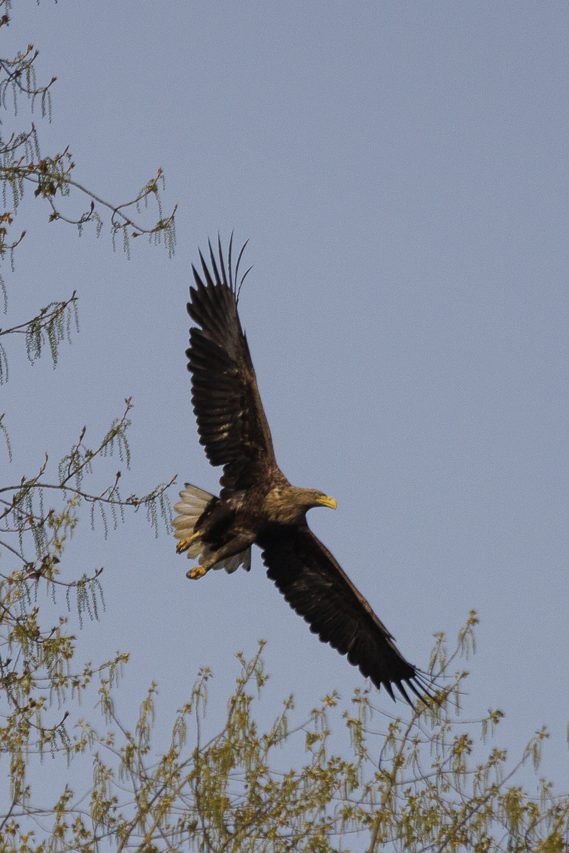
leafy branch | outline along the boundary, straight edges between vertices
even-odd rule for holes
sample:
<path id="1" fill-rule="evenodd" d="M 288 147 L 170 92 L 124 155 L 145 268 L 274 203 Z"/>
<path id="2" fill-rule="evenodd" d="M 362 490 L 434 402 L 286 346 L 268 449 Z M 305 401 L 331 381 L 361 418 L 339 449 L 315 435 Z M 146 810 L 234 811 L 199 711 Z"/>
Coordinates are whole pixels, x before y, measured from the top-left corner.
<path id="1" fill-rule="evenodd" d="M 121 235 L 124 252 L 130 254 L 130 240 L 145 235 L 154 243 L 164 242 L 170 257 L 175 249 L 175 218 L 177 206 L 169 213 L 164 213 L 159 191 L 165 187 L 163 169 L 158 169 L 156 173 L 132 199 L 118 203 L 110 202 L 75 178 L 73 174 L 75 164 L 68 147 L 50 156 L 41 156 L 37 126 L 33 122 L 27 131 L 12 131 L 6 140 L 0 135 L 0 181 L 3 187 L 4 213 L 0 214 L 0 258 L 8 252 L 11 257 L 26 235 L 25 229 L 11 239 L 9 229 L 24 197 L 26 184 L 34 186 L 34 195 L 47 201 L 50 207 L 49 222 L 61 221 L 76 226 L 80 235 L 85 225 L 93 222 L 98 237 L 103 229 L 102 208 L 110 212 L 110 226 L 114 247 L 117 236 Z M 30 44 L 11 58 L 0 58 L 0 106 L 7 110 L 10 96 L 14 115 L 18 114 L 19 99 L 24 98 L 29 102 L 32 114 L 39 102 L 41 117 L 51 119 L 51 91 L 57 79 L 54 75 L 46 85 L 39 85 L 36 76 L 36 68 L 39 52 Z M 73 191 L 89 200 L 88 206 L 73 216 L 60 205 Z M 137 217 L 152 203 L 157 207 L 157 216 L 152 224 L 143 224 Z M 0 20 L 0 26 L 8 22 L 5 14 Z"/>
<path id="2" fill-rule="evenodd" d="M 77 750 L 94 751 L 94 784 L 88 795 L 67 788 L 57 810 L 52 809 L 51 838 L 58 830 L 62 850 L 95 849 L 97 844 L 111 844 L 115 850 L 173 850 L 276 853 L 307 851 L 318 853 L 364 848 L 370 853 L 384 849 L 400 853 L 480 853 L 484 851 L 564 853 L 569 837 L 569 797 L 554 794 L 551 785 L 540 778 L 534 795 L 526 793 L 515 779 L 529 761 L 538 770 L 546 729 L 539 730 L 514 760 L 509 762 L 505 750 L 483 741 L 495 737 L 504 715 L 493 710 L 479 720 L 462 720 L 456 703 L 418 705 L 406 720 L 374 706 L 369 690 L 357 690 L 342 714 L 337 693 L 328 694 L 308 714 L 296 719 L 293 698 L 288 696 L 270 723 L 261 722 L 257 712 L 267 680 L 261 644 L 250 660 L 238 654 L 239 672 L 227 700 L 227 713 L 220 727 L 212 731 L 206 715 L 211 670 L 202 668 L 186 703 L 175 715 L 165 749 L 154 750 L 157 685 L 151 684 L 132 731 L 122 723 L 105 677 L 99 687 L 99 706 L 108 730 L 100 732 L 83 720 Z M 467 653 L 464 635 L 472 639 L 475 615 L 471 613 L 453 651 L 443 659 L 439 640 L 435 653 L 442 665 L 438 675 L 449 682 L 449 695 L 458 698 L 465 688 L 466 673 L 450 674 L 451 661 Z M 331 750 L 331 735 L 342 718 L 353 749 L 344 757 Z M 17 835 L 19 827 L 12 810 L 6 824 Z M 35 813 L 31 799 L 20 815 Z M 38 828 L 38 845 L 47 831 L 44 825 Z M 370 758 L 382 750 L 381 766 Z M 300 750 L 301 760 L 289 762 Z"/>
<path id="3" fill-rule="evenodd" d="M 41 355 L 47 344 L 49 348 L 53 366 L 57 365 L 60 343 L 65 340 L 71 343 L 71 328 L 74 323 L 75 330 L 79 332 L 79 325 L 77 309 L 78 298 L 75 290 L 67 300 L 52 302 L 42 308 L 33 318 L 7 328 L 0 327 L 0 338 L 10 335 L 24 335 L 28 359 L 33 364 Z M 0 385 L 8 381 L 8 363 L 6 351 L 0 340 Z"/>
<path id="4" fill-rule="evenodd" d="M 159 506 L 165 524 L 168 530 L 170 514 L 166 492 L 175 481 L 175 475 L 169 481 L 155 487 L 143 495 L 132 494 L 126 497 L 122 496 L 119 487 L 122 475 L 121 470 L 117 471 L 112 481 L 99 492 L 89 491 L 83 488 L 85 474 L 92 474 L 95 460 L 118 452 L 119 457 L 129 468 L 130 464 L 130 450 L 127 438 L 127 431 L 131 423 L 129 414 L 133 406 L 132 399 L 127 397 L 122 415 L 116 419 L 94 450 L 85 445 L 86 426 L 82 428 L 78 439 L 58 465 L 58 481 L 50 482 L 43 479 L 48 463 L 47 455 L 37 473 L 31 477 L 22 477 L 19 483 L 0 487 L 0 505 L 5 506 L 0 512 L 0 521 L 11 526 L 0 527 L 0 532 L 20 532 L 44 530 L 46 524 L 50 519 L 51 510 L 47 513 L 42 510 L 44 490 L 61 491 L 65 497 L 70 496 L 93 506 L 108 505 L 113 512 L 115 527 L 119 517 L 115 512 L 120 511 L 120 518 L 124 521 L 124 509 Z M 40 511 L 34 510 L 34 498 L 37 494 L 40 504 Z M 152 515 L 153 526 L 157 532 L 157 516 L 155 511 Z"/>

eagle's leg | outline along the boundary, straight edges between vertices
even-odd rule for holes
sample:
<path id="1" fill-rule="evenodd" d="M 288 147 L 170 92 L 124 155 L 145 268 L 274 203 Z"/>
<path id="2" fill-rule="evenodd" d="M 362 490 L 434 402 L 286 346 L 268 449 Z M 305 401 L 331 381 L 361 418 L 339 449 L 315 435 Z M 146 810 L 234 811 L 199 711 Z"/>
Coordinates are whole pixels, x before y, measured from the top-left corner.
<path id="1" fill-rule="evenodd" d="M 201 533 L 199 532 L 195 532 L 189 537 L 182 539 L 177 543 L 176 548 L 176 552 L 179 554 L 184 553 L 191 545 L 195 541 L 200 537 Z"/>
<path id="2" fill-rule="evenodd" d="M 239 534 L 227 543 L 215 551 L 211 552 L 207 558 L 199 565 L 191 569 L 186 573 L 186 577 L 193 580 L 203 578 L 208 571 L 221 561 L 227 558 L 239 553 L 252 544 L 255 538 L 250 535 L 246 534 Z"/>

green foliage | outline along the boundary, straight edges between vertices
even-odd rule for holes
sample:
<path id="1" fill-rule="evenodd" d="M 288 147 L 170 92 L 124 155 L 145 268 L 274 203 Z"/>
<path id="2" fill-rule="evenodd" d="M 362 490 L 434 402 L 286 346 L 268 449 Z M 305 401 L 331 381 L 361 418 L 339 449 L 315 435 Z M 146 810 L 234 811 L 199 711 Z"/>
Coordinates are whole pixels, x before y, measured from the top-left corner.
<path id="1" fill-rule="evenodd" d="M 237 654 L 239 669 L 235 685 L 227 699 L 225 720 L 216 731 L 208 724 L 207 707 L 212 672 L 203 668 L 186 703 L 174 717 L 166 749 L 154 750 L 156 684 L 152 684 L 142 704 L 133 731 L 120 721 L 109 676 L 101 679 L 99 694 L 102 729 L 84 720 L 72 751 L 93 756 L 93 782 L 87 800 L 66 787 L 51 811 L 52 828 L 43 840 L 9 816 L 0 831 L 2 849 L 18 851 L 24 839 L 30 850 L 203 851 L 361 851 L 525 851 L 566 851 L 569 840 L 569 796 L 555 796 L 550 783 L 538 778 L 529 793 L 516 779 L 523 767 L 539 769 L 546 730 L 539 730 L 514 759 L 493 742 L 505 716 L 495 709 L 478 721 L 462 721 L 459 701 L 468 677 L 464 670 L 449 676 L 454 660 L 466 654 L 466 637 L 472 638 L 477 615 L 472 613 L 452 653 L 447 655 L 441 635 L 433 652 L 440 666 L 436 681 L 446 684 L 437 703 L 422 704 L 397 716 L 376 705 L 376 691 L 357 690 L 344 710 L 337 694 L 331 693 L 306 715 L 298 716 L 292 697 L 286 697 L 269 724 L 262 696 L 268 678 L 262 658 L 263 642 L 251 660 Z"/>
<path id="2" fill-rule="evenodd" d="M 105 536 L 130 514 L 144 508 L 156 533 L 161 520 L 169 530 L 170 511 L 167 496 L 168 483 L 153 487 L 145 495 L 121 495 L 122 471 L 116 469 L 115 458 L 128 470 L 131 461 L 128 434 L 132 401 L 127 399 L 122 413 L 99 440 L 87 443 L 86 426 L 60 462 L 53 467 L 47 453 L 30 450 L 35 458 L 44 458 L 32 474 L 9 475 L 12 466 L 3 465 L 0 495 L 0 759 L 10 786 L 11 805 L 0 817 L 1 849 L 55 849 L 65 834 L 63 823 L 72 792 L 66 787 L 48 812 L 53 819 L 52 839 L 36 845 L 29 827 L 14 830 L 13 815 L 32 816 L 29 768 L 34 755 L 62 756 L 68 762 L 82 747 L 69 731 L 69 717 L 90 684 L 115 685 L 128 655 L 119 651 L 110 661 L 77 664 L 75 639 L 68 616 L 73 609 L 81 626 L 85 618 L 96 620 L 104 607 L 100 567 L 80 571 L 66 559 L 65 549 L 82 516 L 90 513 L 92 526 L 101 526 Z M 109 210 L 112 241 L 121 233 L 127 249 L 131 232 L 147 235 L 152 242 L 164 241 L 170 254 L 175 244 L 174 214 L 165 216 L 160 202 L 161 171 L 129 202 L 111 205 L 80 184 L 74 177 L 75 165 L 68 149 L 48 156 L 42 155 L 38 127 L 29 116 L 51 120 L 53 79 L 41 86 L 36 77 L 38 51 L 29 44 L 11 58 L 0 58 L 0 106 L 8 115 L 2 119 L 0 141 L 0 171 L 4 208 L 0 213 L 0 259 L 13 261 L 16 250 L 25 244 L 26 229 L 16 229 L 27 200 L 48 205 L 50 223 L 61 221 L 74 224 L 80 232 L 91 221 L 100 235 L 104 223 L 100 211 Z M 32 364 L 48 351 L 53 367 L 57 367 L 61 345 L 79 331 L 76 291 L 67 300 L 51 302 L 29 319 L 0 327 L 0 384 L 8 380 L 8 352 L 11 342 L 22 336 L 28 358 Z M 3 460 L 15 465 L 9 433 L 9 414 L 0 413 Z M 149 226 L 133 223 L 129 211 L 147 209 L 150 203 L 158 209 L 158 220 Z M 73 219 L 62 208 L 72 196 L 87 196 L 88 209 Z M 9 23 L 12 3 L 0 0 L 0 29 Z M 5 277 L 0 277 L 0 302 L 5 314 L 8 310 L 8 290 Z M 28 127 L 9 130 L 20 118 L 23 105 L 28 110 Z"/>
<path id="3" fill-rule="evenodd" d="M 76 166 L 70 148 L 47 155 L 42 154 L 38 129 L 35 122 L 30 120 L 24 130 L 17 126 L 22 104 L 28 106 L 29 115 L 52 121 L 52 92 L 57 79 L 54 75 L 47 83 L 40 84 L 37 78 L 38 50 L 30 43 L 11 57 L 0 57 L 0 108 L 12 111 L 13 128 L 10 132 L 8 120 L 3 119 L 0 140 L 0 178 L 4 210 L 0 214 L 0 259 L 7 255 L 13 260 L 14 253 L 26 236 L 26 230 L 16 230 L 17 219 L 29 188 L 33 190 L 33 196 L 48 205 L 48 222 L 64 222 L 75 226 L 80 235 L 87 224 L 92 224 L 98 237 L 104 228 L 104 212 L 110 213 L 110 230 L 114 248 L 119 236 L 124 252 L 130 253 L 131 239 L 146 235 L 152 244 L 163 243 L 171 257 L 175 247 L 175 208 L 167 214 L 162 207 L 161 192 L 165 186 L 165 177 L 160 168 L 132 199 L 120 203 L 108 202 L 75 178 Z M 0 0 L 0 29 L 9 24 L 12 4 L 7 0 Z M 133 219 L 151 206 L 156 208 L 156 220 L 147 226 Z M 86 207 L 77 215 L 68 213 L 70 199 L 83 197 Z M 5 279 L 0 279 L 4 300 L 6 296 Z"/>
<path id="4" fill-rule="evenodd" d="M 0 327 L 0 338 L 10 335 L 23 335 L 25 339 L 25 345 L 28 359 L 32 365 L 41 356 L 47 347 L 49 351 L 53 367 L 57 366 L 60 344 L 65 341 L 71 344 L 71 332 L 73 327 L 75 331 L 79 332 L 79 322 L 77 306 L 78 297 L 75 291 L 69 299 L 57 302 L 52 302 L 43 308 L 31 319 L 6 329 Z M 8 381 L 8 361 L 6 352 L 0 340 L 0 385 Z"/>
<path id="5" fill-rule="evenodd" d="M 65 548 L 76 527 L 82 504 L 98 509 L 91 520 L 101 520 L 105 536 L 109 528 L 107 517 L 109 511 L 115 527 L 126 511 L 154 505 L 153 517 L 162 518 L 168 530 L 169 512 L 166 494 L 168 484 L 155 487 L 147 495 L 122 497 L 119 490 L 120 470 L 102 491 L 89 492 L 87 481 L 101 460 L 118 449 L 128 463 L 129 453 L 126 433 L 131 402 L 127 399 L 124 413 L 92 449 L 85 445 L 86 428 L 58 466 L 58 476 L 51 480 L 48 475 L 49 461 L 47 456 L 36 473 L 0 487 L 0 554 L 3 568 L 0 572 L 0 678 L 3 689 L 0 700 L 5 725 L 0 727 L 0 754 L 9 757 L 11 790 L 14 801 L 22 808 L 30 793 L 26 780 L 27 758 L 31 752 L 61 751 L 68 756 L 75 754 L 77 748 L 66 728 L 67 713 L 53 717 L 52 705 L 69 708 L 72 699 L 79 699 L 94 677 L 104 677 L 106 684 L 114 684 L 127 655 L 122 653 L 94 667 L 90 664 L 78 668 L 74 663 L 76 638 L 69 630 L 65 613 L 57 615 L 58 592 L 63 592 L 67 611 L 74 605 L 81 625 L 85 615 L 95 620 L 104 606 L 99 568 L 75 578 L 73 567 L 63 569 Z"/>

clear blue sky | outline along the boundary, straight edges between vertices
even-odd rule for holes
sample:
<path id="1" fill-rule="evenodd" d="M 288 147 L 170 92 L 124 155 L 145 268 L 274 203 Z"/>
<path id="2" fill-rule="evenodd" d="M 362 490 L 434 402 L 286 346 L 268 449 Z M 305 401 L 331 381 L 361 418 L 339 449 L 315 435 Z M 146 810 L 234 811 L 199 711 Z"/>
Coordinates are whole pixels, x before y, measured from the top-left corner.
<path id="1" fill-rule="evenodd" d="M 187 2 L 30 2 L 16 5 L 6 41 L 17 47 L 32 41 L 41 49 L 40 71 L 57 77 L 53 125 L 43 130 L 44 154 L 70 144 L 77 163 L 76 177 L 113 202 L 125 201 L 162 165 L 167 177 L 166 204 L 179 203 L 177 253 L 171 262 L 161 249 L 136 244 L 130 263 L 103 238 L 81 238 L 29 208 L 34 226 L 9 284 L 10 316 L 17 322 L 41 305 L 79 290 L 81 331 L 54 373 L 47 360 L 32 367 L 13 353 L 11 383 L 2 391 L 12 433 L 16 476 L 34 471 L 45 448 L 54 460 L 63 454 L 85 422 L 96 437 L 119 412 L 127 394 L 135 399 L 132 445 L 135 466 L 125 491 L 140 490 L 175 473 L 214 492 L 217 480 L 198 443 L 185 365 L 187 289 L 198 246 L 218 232 L 251 239 L 246 259 L 255 265 L 242 294 L 241 308 L 279 461 L 291 482 L 321 488 L 338 499 L 338 511 L 314 510 L 310 522 L 384 620 L 408 659 L 425 667 L 435 630 L 454 634 L 472 607 L 482 618 L 465 708 L 470 718 L 498 705 L 509 713 L 504 744 L 518 747 L 544 722 L 552 728 L 556 746 L 546 751 L 546 770 L 561 781 L 568 776 L 564 736 L 569 704 L 567 477 L 567 4 L 563 2 Z M 299 707 L 308 708 L 334 687 L 347 699 L 361 676 L 330 648 L 320 644 L 267 580 L 258 552 L 251 573 L 213 574 L 193 585 L 184 578 L 188 565 L 165 534 L 158 539 L 136 518 L 105 542 L 83 524 L 68 552 L 82 572 L 104 564 L 107 610 L 101 623 L 84 629 L 80 657 L 97 659 L 119 648 L 133 652 L 122 692 L 127 714 L 152 678 L 158 679 L 164 714 L 182 702 L 200 665 L 213 667 L 220 697 L 235 673 L 234 650 L 253 651 L 258 637 L 268 640 L 269 702 L 294 691 Z"/>

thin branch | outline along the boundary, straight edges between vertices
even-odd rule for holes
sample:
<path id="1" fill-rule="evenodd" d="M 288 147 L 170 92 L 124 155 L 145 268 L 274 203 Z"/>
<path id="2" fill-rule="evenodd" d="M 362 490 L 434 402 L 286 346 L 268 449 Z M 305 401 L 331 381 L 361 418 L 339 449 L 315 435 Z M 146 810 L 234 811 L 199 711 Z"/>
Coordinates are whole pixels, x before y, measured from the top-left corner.
<path id="1" fill-rule="evenodd" d="M 71 296 L 66 300 L 57 302 L 53 302 L 41 309 L 37 315 L 29 320 L 5 329 L 0 327 L 0 337 L 9 334 L 27 334 L 31 331 L 36 333 L 44 329 L 60 317 L 62 316 L 68 306 L 77 304 L 78 298 L 75 289 Z"/>

